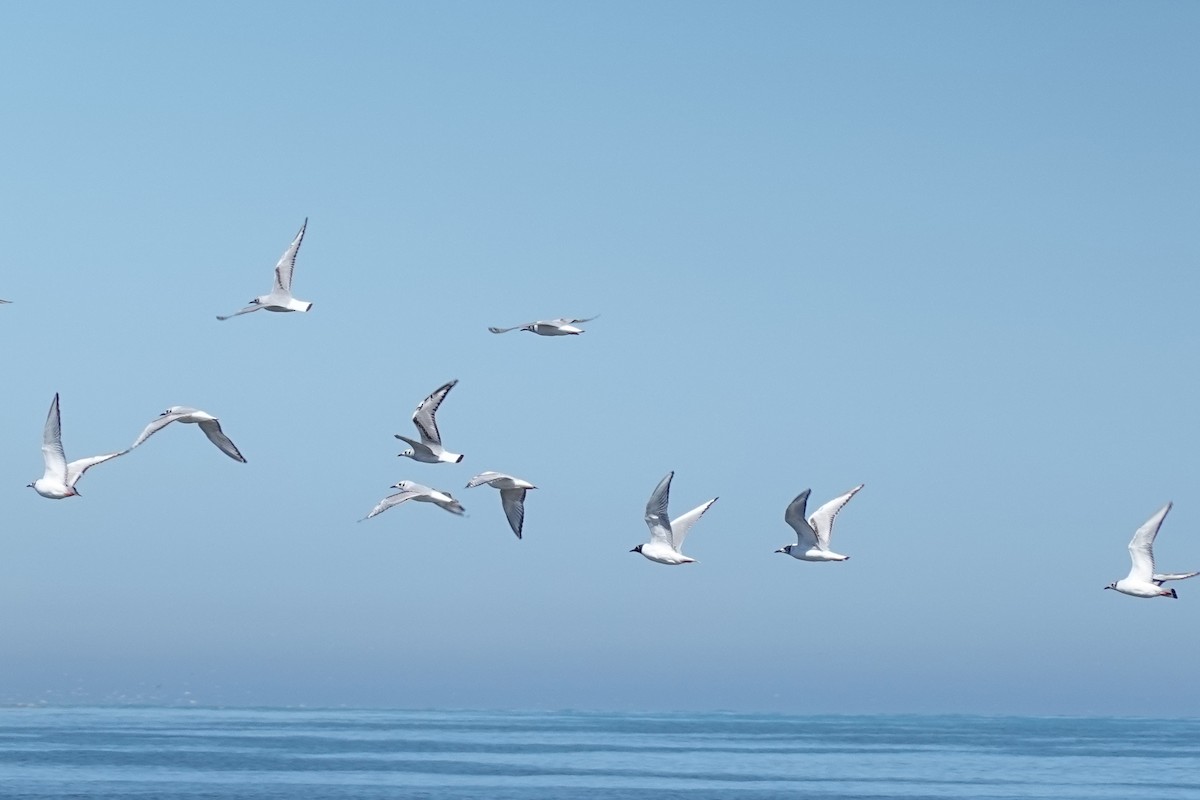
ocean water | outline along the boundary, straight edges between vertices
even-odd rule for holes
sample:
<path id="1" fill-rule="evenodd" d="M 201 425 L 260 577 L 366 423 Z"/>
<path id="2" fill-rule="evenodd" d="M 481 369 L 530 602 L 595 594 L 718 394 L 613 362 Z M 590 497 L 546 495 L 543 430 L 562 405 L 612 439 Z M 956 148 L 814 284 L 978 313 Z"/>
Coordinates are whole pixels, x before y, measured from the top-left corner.
<path id="1" fill-rule="evenodd" d="M 445 798 L 449 800 L 549 800 L 553 798 L 592 798 L 600 800 L 766 800 L 770 798 L 966 798 L 977 800 L 1036 798 L 1195 800 L 1200 797 L 1200 720 L 935 716 L 788 716 L 736 714 L 662 714 L 235 709 L 108 707 L 104 708 L 0 708 L 0 798 L 234 798 L 312 800 L 319 798 Z"/>

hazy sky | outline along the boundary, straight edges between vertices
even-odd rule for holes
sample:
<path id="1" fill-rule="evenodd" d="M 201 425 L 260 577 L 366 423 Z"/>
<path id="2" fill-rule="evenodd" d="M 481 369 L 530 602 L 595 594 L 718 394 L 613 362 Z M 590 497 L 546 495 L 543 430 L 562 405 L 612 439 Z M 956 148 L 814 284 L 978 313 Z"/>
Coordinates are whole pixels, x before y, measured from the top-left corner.
<path id="1" fill-rule="evenodd" d="M 1178 583 L 1180 600 L 1140 600 L 1101 590 L 1127 573 L 1132 532 L 1168 499 L 1176 503 L 1156 546 L 1161 569 L 1200 569 L 1200 488 L 1196 483 L 1200 177 L 1200 7 L 1183 3 L 542 3 L 19 4 L 0 11 L 1 190 L 0 335 L 8 343 L 0 405 L 0 701 L 122 701 L 442 707 L 1200 714 L 1200 579 Z M 134 453 L 88 472 L 78 498 L 50 502 L 24 486 L 41 474 L 41 423 L 58 390 L 69 459 L 121 449 L 167 405 L 193 405 L 218 415 L 249 463 L 229 461 L 192 426 L 171 426 Z M 686 542 L 698 565 L 664 568 L 628 551 L 648 537 L 642 514 L 650 490 L 673 468 L 672 512 L 721 496 Z M 835 543 L 849 563 L 804 564 L 772 552 L 793 539 L 782 512 L 808 486 L 815 505 L 863 481 L 867 486 L 839 516 Z M 416 402 L 450 378 L 461 380 L 438 415 L 447 447 L 467 456 L 458 466 L 397 459 Z M 314 311 L 214 320 L 270 289 L 272 266 L 308 216 L 293 287 Z M 523 542 L 509 532 L 495 490 L 460 488 L 486 468 L 532 480 Z M 403 477 L 455 492 L 468 518 L 416 503 L 355 523 Z M 491 336 L 486 326 L 601 313 L 581 337 Z"/>

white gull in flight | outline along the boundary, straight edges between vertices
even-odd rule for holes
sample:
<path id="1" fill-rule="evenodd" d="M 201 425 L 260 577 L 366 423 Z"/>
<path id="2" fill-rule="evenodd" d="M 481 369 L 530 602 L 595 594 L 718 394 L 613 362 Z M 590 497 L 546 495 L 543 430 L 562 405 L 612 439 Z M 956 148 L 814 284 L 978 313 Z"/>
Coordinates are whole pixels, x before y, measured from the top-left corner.
<path id="1" fill-rule="evenodd" d="M 1142 598 L 1147 598 L 1159 596 L 1178 598 L 1175 589 L 1164 589 L 1162 585 L 1164 581 L 1185 579 L 1195 576 L 1199 572 L 1158 574 L 1154 572 L 1153 543 L 1165 517 L 1172 507 L 1172 503 L 1168 503 L 1138 528 L 1128 546 L 1132 564 L 1129 574 L 1124 578 L 1105 587 L 1129 595 Z"/>
<path id="2" fill-rule="evenodd" d="M 391 487 L 400 490 L 395 494 L 387 496 L 376 505 L 368 515 L 359 521 L 365 521 L 397 505 L 410 500 L 433 503 L 446 510 L 457 515 L 463 515 L 465 511 L 461 504 L 447 492 L 438 490 L 404 479 Z"/>
<path id="3" fill-rule="evenodd" d="M 291 292 L 292 279 L 296 257 L 306 230 L 307 217 L 302 227 L 275 267 L 274 283 L 270 293 L 252 299 L 247 307 L 226 316 L 217 316 L 217 320 L 226 320 L 236 316 L 262 310 L 277 312 L 308 312 L 314 303 L 295 299 Z"/>
<path id="4" fill-rule="evenodd" d="M 494 327 L 488 327 L 489 331 L 495 334 L 505 333 L 514 330 L 526 330 L 542 336 L 554 336 L 577 335 L 586 331 L 576 326 L 583 323 L 590 322 L 598 317 L 594 316 L 590 318 L 558 318 L 550 320 L 542 320 L 506 328 Z"/>
<path id="5" fill-rule="evenodd" d="M 59 395 L 55 393 L 44 427 L 42 451 L 45 465 L 44 476 L 26 486 L 34 489 L 39 495 L 51 499 L 62 499 L 73 496 L 80 496 L 75 487 L 76 483 L 90 467 L 124 454 L 128 450 L 82 459 L 67 463 L 61 439 L 61 424 L 59 406 Z"/>
<path id="6" fill-rule="evenodd" d="M 245 464 L 246 460 L 235 445 L 223 432 L 218 418 L 201 410 L 180 406 L 172 406 L 150 423 L 146 427 L 129 448 L 131 450 L 141 444 L 152 435 L 172 422 L 191 423 L 197 424 L 211 442 L 224 453 L 235 460 Z"/>
<path id="7" fill-rule="evenodd" d="M 463 455 L 450 452 L 444 449 L 436 420 L 436 412 L 448 393 L 458 383 L 457 378 L 441 386 L 418 405 L 413 414 L 412 420 L 420 435 L 420 442 L 396 433 L 395 437 L 410 445 L 411 449 L 398 454 L 401 457 L 408 457 L 423 463 L 457 463 L 462 461 Z"/>
<path id="8" fill-rule="evenodd" d="M 796 532 L 799 544 L 789 544 L 775 551 L 777 553 L 785 553 L 799 560 L 816 562 L 849 560 L 849 556 L 830 551 L 829 546 L 834 519 L 838 513 L 855 494 L 863 488 L 864 484 L 860 484 L 844 494 L 824 504 L 806 520 L 805 516 L 806 506 L 810 493 L 809 489 L 804 490 L 788 506 L 785 513 L 785 520 Z"/>
<path id="9" fill-rule="evenodd" d="M 519 540 L 522 537 L 524 514 L 524 501 L 527 490 L 538 488 L 529 482 L 506 474 L 493 471 L 486 471 L 474 477 L 467 483 L 466 488 L 472 488 L 486 484 L 500 490 L 502 506 L 511 528 Z"/>
<path id="10" fill-rule="evenodd" d="M 650 530 L 650 542 L 636 546 L 629 552 L 638 552 L 648 559 L 661 564 L 676 565 L 697 562 L 681 552 L 683 542 L 693 524 L 699 519 L 718 498 L 714 498 L 673 520 L 668 517 L 669 490 L 673 475 L 673 470 L 662 479 L 650 497 L 645 510 L 645 521 Z"/>

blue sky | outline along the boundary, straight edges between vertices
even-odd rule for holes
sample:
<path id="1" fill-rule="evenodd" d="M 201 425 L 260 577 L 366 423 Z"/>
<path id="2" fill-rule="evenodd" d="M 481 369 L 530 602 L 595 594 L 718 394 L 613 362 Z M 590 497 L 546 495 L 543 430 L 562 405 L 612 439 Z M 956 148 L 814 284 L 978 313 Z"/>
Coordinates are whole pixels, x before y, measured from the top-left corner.
<path id="1" fill-rule="evenodd" d="M 1129 570 L 1125 547 L 1134 530 L 1168 499 L 1176 502 L 1155 548 L 1163 569 L 1200 569 L 1200 492 L 1195 484 L 1200 204 L 1198 8 L 1183 3 L 808 3 L 210 4 L 11 7 L 0 13 L 5 178 L 0 196 L 0 330 L 8 344 L 0 430 L 0 635 L 5 652 L 0 701 L 171 702 L 439 707 L 1172 714 L 1199 714 L 1200 582 L 1179 583 L 1179 601 L 1143 601 L 1100 590 Z M 57 390 L 69 458 L 121 449 L 167 405 L 192 405 L 215 413 L 250 462 L 232 462 L 180 425 L 83 478 L 80 499 L 45 501 L 24 486 L 41 474 L 41 421 Z M 687 541 L 698 566 L 663 568 L 627 551 L 647 537 L 641 514 L 650 491 L 672 469 L 674 513 L 721 496 Z M 819 503 L 863 481 L 867 485 L 839 517 L 836 543 L 847 564 L 803 564 L 771 552 L 792 539 L 782 510 L 805 487 Z M 396 458 L 415 403 L 450 378 L 461 380 L 438 415 L 446 442 L 465 462 L 431 467 Z M 271 268 L 306 216 L 310 220 L 294 283 L 313 313 L 216 319 L 270 288 Z M 469 510 L 465 520 L 419 504 L 356 523 L 402 477 L 453 491 Z M 495 491 L 460 487 L 487 468 L 533 480 L 523 542 L 508 533 Z M 582 337 L 490 336 L 486 326 L 601 313 Z"/>

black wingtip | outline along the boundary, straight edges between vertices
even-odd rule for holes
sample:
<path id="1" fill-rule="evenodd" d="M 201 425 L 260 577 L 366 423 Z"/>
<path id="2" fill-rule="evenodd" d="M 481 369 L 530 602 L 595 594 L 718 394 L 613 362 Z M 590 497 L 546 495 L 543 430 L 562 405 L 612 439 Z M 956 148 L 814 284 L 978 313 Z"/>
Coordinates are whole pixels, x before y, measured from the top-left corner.
<path id="1" fill-rule="evenodd" d="M 463 455 L 459 455 L 455 461 L 454 463 L 459 463 L 463 460 L 464 456 Z"/>

